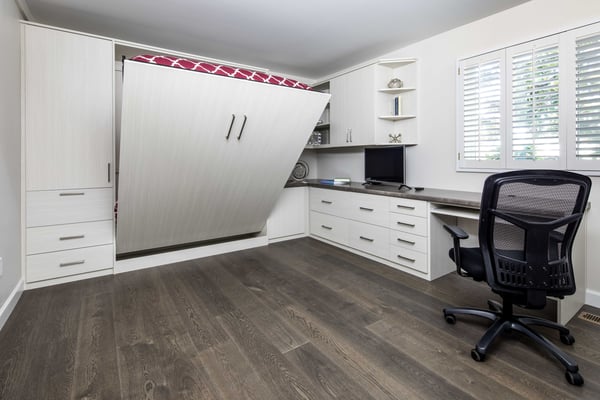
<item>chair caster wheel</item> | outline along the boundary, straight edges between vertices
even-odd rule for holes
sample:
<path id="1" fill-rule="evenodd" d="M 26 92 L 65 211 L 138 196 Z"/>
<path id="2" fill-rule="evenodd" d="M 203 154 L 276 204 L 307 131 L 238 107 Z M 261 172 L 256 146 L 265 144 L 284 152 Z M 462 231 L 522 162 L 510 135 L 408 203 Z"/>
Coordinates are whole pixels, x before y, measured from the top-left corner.
<path id="1" fill-rule="evenodd" d="M 483 353 L 479 352 L 476 348 L 471 350 L 471 356 L 474 360 L 478 362 L 482 362 L 485 361 L 485 353 Z"/>
<path id="2" fill-rule="evenodd" d="M 582 386 L 584 382 L 583 377 L 577 372 L 571 372 L 567 370 L 565 373 L 565 376 L 569 384 L 577 386 Z"/>
<path id="3" fill-rule="evenodd" d="M 456 323 L 456 317 L 452 314 L 445 314 L 445 320 L 448 324 L 452 324 L 452 325 Z"/>
<path id="4" fill-rule="evenodd" d="M 575 341 L 574 337 L 572 335 L 568 334 L 560 334 L 560 338 L 561 342 L 567 345 L 572 345 Z"/>

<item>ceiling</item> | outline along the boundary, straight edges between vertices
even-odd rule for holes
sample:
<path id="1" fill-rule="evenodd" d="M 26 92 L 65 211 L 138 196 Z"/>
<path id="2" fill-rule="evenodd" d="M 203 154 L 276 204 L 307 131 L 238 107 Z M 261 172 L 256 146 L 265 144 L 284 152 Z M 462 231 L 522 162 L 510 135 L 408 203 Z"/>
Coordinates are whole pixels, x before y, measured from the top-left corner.
<path id="1" fill-rule="evenodd" d="M 255 0 L 102 0 L 98 1 L 66 0 L 16 0 L 28 9 L 32 21 L 224 60 L 267 68 L 273 71 L 314 79 L 328 75 L 453 28 L 515 6 L 529 0 Z"/>

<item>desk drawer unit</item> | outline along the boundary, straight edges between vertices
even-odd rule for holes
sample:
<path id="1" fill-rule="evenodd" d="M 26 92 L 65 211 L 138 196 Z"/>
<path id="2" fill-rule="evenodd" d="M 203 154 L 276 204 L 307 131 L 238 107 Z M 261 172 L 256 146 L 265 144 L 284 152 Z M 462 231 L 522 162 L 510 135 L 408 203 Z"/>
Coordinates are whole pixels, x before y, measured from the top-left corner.
<path id="1" fill-rule="evenodd" d="M 84 247 L 111 244 L 113 240 L 112 225 L 112 221 L 109 220 L 105 221 L 71 224 L 27 228 L 27 255 L 56 251 L 59 251 Z"/>
<path id="2" fill-rule="evenodd" d="M 427 253 L 427 237 L 399 231 L 393 230 L 389 230 L 390 245 L 405 248 L 410 250 L 417 251 L 424 253 Z"/>
<path id="3" fill-rule="evenodd" d="M 402 198 L 391 198 L 389 201 L 389 208 L 390 212 L 403 214 L 421 217 L 425 218 L 427 214 L 427 204 L 425 201 L 408 199 Z"/>
<path id="4" fill-rule="evenodd" d="M 112 244 L 108 245 L 98 246 L 32 255 L 27 256 L 27 281 L 32 282 L 85 273 L 99 270 L 112 268 L 114 253 Z"/>
<path id="5" fill-rule="evenodd" d="M 349 201 L 349 212 L 348 217 L 354 220 L 364 222 L 375 225 L 383 226 L 387 226 L 388 222 L 389 206 L 389 202 L 386 197 L 373 195 L 355 193 L 351 193 Z"/>
<path id="6" fill-rule="evenodd" d="M 345 216 L 348 208 L 348 196 L 350 193 L 334 190 L 318 189 L 310 188 L 310 208 L 311 210 L 338 216 Z"/>
<path id="7" fill-rule="evenodd" d="M 427 236 L 428 229 L 427 228 L 427 219 L 425 218 L 409 215 L 394 213 L 389 213 L 389 225 L 390 229 L 396 230 L 417 235 L 423 236 Z"/>
<path id="8" fill-rule="evenodd" d="M 391 244 L 390 249 L 389 259 L 393 262 L 401 265 L 424 273 L 428 273 L 427 260 L 427 254 L 417 251 L 406 249 L 408 248 L 392 245 Z"/>
<path id="9" fill-rule="evenodd" d="M 388 257 L 389 251 L 389 232 L 388 228 L 373 225 L 354 221 L 351 221 L 349 227 L 349 245 L 352 247 L 370 254 L 384 258 Z"/>
<path id="10" fill-rule="evenodd" d="M 349 221 L 343 218 L 318 212 L 312 211 L 310 213 L 310 233 L 314 235 L 328 239 L 344 245 L 348 243 L 348 225 Z"/>
<path id="11" fill-rule="evenodd" d="M 55 191 L 35 191 L 27 192 L 27 211 L 26 226 L 31 227 L 105 220 L 112 220 L 113 205 L 112 196 L 112 188 L 100 189 L 63 190 Z"/>

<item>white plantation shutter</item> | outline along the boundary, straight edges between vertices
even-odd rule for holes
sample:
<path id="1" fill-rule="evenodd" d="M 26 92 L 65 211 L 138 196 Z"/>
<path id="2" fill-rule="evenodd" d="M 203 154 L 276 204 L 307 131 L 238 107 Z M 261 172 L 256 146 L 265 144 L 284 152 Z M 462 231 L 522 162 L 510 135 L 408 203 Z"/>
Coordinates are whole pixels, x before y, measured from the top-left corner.
<path id="1" fill-rule="evenodd" d="M 576 132 L 575 157 L 580 160 L 600 160 L 600 32 L 598 34 L 577 40 L 576 45 L 576 106 L 575 110 Z"/>
<path id="2" fill-rule="evenodd" d="M 459 113 L 459 130 L 462 134 L 460 146 L 459 165 L 463 166 L 483 168 L 496 168 L 501 165 L 502 141 L 502 118 L 503 100 L 502 79 L 504 59 L 502 53 L 498 52 L 492 54 L 462 61 L 459 67 L 461 91 L 462 95 Z"/>
<path id="3" fill-rule="evenodd" d="M 549 45 L 536 42 L 510 48 L 507 55 L 510 64 L 509 69 L 509 105 L 510 115 L 507 133 L 510 137 L 510 158 L 507 166 L 524 167 L 526 162 L 528 167 L 560 167 L 561 137 L 559 118 L 559 47 L 555 37 L 553 43 Z"/>

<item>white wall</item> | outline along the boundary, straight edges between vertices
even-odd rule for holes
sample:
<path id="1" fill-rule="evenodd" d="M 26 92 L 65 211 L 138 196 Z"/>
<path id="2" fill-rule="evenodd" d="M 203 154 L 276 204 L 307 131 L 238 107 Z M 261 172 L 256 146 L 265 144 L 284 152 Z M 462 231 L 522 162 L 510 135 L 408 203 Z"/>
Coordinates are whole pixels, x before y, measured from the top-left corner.
<path id="1" fill-rule="evenodd" d="M 20 30 L 18 22 L 21 16 L 14 0 L 0 0 L 0 46 L 3 56 L 0 65 L 0 213 L 0 255 L 3 259 L 3 273 L 0 277 L 0 328 L 9 311 L 4 308 L 9 297 L 22 278 L 21 266 L 20 191 L 21 180 L 20 119 Z"/>
<path id="2" fill-rule="evenodd" d="M 405 57 L 416 57 L 419 61 L 419 110 L 418 115 L 420 127 L 419 145 L 407 149 L 407 183 L 420 186 L 475 191 L 479 191 L 487 174 L 455 172 L 456 144 L 456 64 L 457 60 L 590 23 L 600 21 L 600 0 L 533 0 L 519 6 L 433 37 L 385 55 L 380 58 Z M 592 207 L 588 215 L 587 258 L 587 273 L 588 299 L 592 299 L 593 304 L 600 306 L 600 245 L 600 195 L 600 178 L 593 178 L 593 187 L 591 198 Z M 345 160 L 336 154 L 319 156 L 319 172 L 323 171 L 321 163 L 328 166 Z M 351 170 L 358 167 L 338 166 Z"/>

